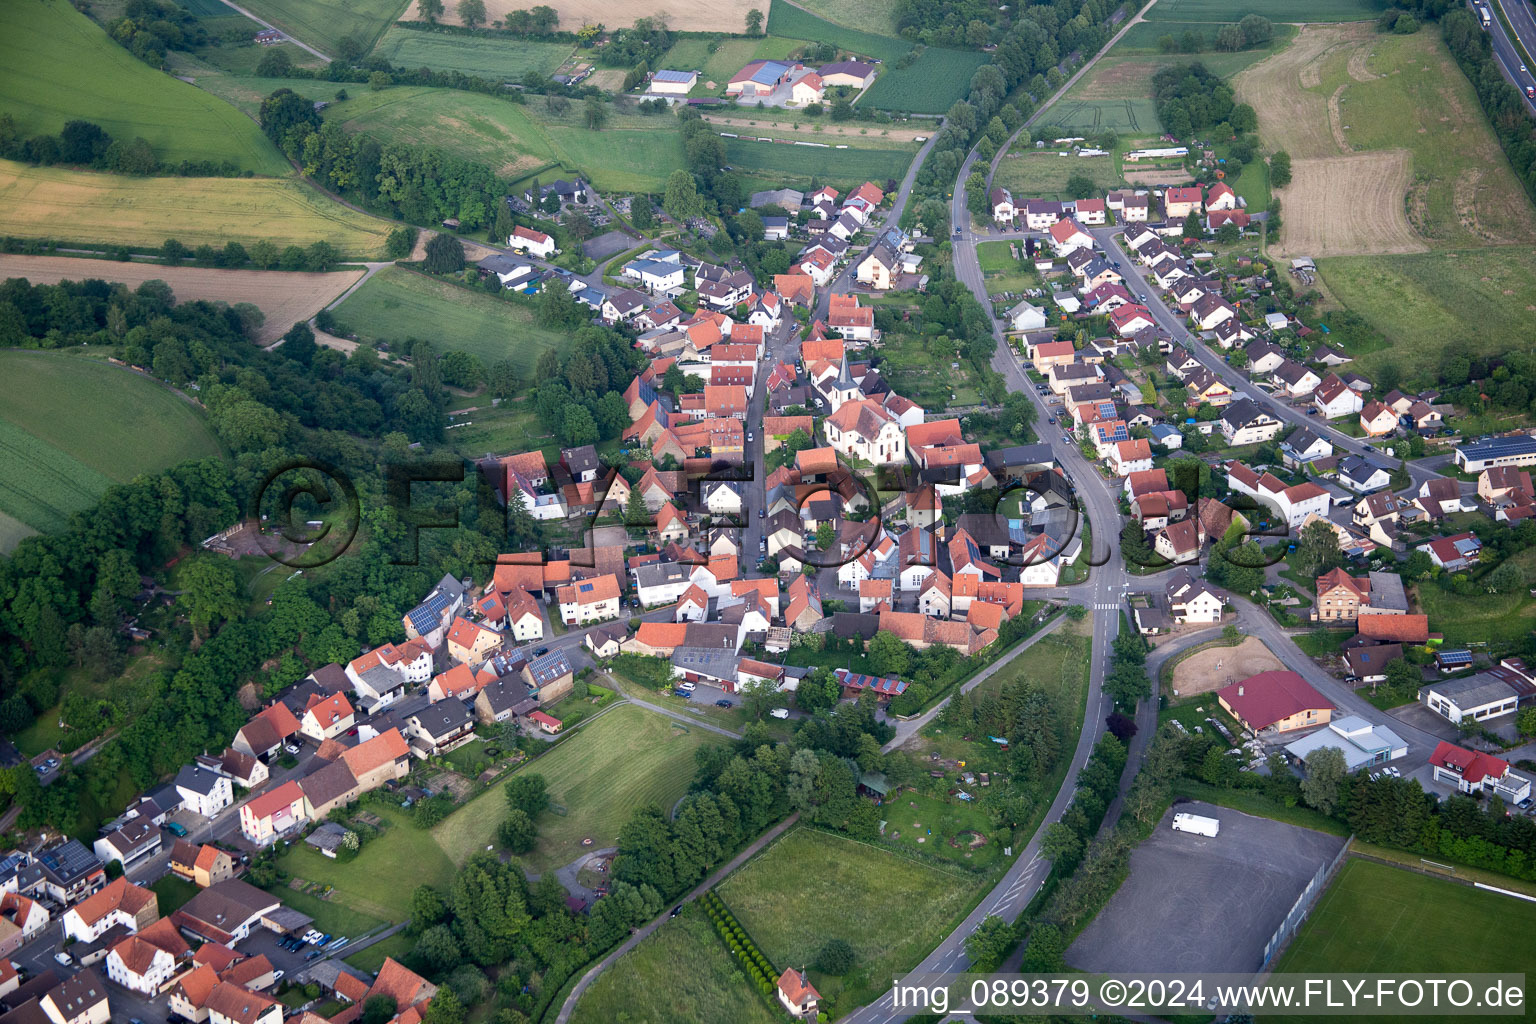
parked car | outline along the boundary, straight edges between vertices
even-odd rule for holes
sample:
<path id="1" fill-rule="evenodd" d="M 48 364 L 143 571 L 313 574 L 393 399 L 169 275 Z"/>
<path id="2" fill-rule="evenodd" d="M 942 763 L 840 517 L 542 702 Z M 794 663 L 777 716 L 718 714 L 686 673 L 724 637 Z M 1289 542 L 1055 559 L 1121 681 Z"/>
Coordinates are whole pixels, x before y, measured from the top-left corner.
<path id="1" fill-rule="evenodd" d="M 541 657 L 549 652 L 549 647 L 539 647 L 534 652 L 534 657 Z"/>
<path id="2" fill-rule="evenodd" d="M 770 711 L 770 716 L 779 719 L 787 719 L 789 716 L 789 710 L 786 708 L 775 708 Z"/>
<path id="3" fill-rule="evenodd" d="M 752 443 L 754 439 L 754 435 L 753 432 L 749 431 L 746 436 L 746 440 L 748 443 Z"/>
<path id="4" fill-rule="evenodd" d="M 273 977 L 274 981 L 281 980 L 284 976 L 285 972 L 281 969 L 278 969 L 273 972 Z"/>
<path id="5" fill-rule="evenodd" d="M 693 692 L 696 688 L 696 684 L 690 681 L 686 681 L 678 685 L 678 689 L 690 692 Z"/>
<path id="6" fill-rule="evenodd" d="M 71 956 L 63 951 L 55 953 L 53 958 L 57 963 L 63 966 L 69 966 L 73 964 L 73 960 Z"/>
<path id="7" fill-rule="evenodd" d="M 715 701 L 715 706 L 722 708 L 729 708 L 733 706 L 732 702 L 727 699 L 722 699 Z"/>
<path id="8" fill-rule="evenodd" d="M 188 830 L 183 826 L 175 822 L 170 822 L 165 825 L 166 830 L 179 838 L 184 838 L 188 836 Z"/>
<path id="9" fill-rule="evenodd" d="M 672 691 L 673 695 L 685 699 L 692 699 L 692 692 L 678 688 Z"/>
<path id="10" fill-rule="evenodd" d="M 285 747 L 286 752 L 291 755 L 297 755 L 301 749 L 298 744 L 289 743 Z"/>

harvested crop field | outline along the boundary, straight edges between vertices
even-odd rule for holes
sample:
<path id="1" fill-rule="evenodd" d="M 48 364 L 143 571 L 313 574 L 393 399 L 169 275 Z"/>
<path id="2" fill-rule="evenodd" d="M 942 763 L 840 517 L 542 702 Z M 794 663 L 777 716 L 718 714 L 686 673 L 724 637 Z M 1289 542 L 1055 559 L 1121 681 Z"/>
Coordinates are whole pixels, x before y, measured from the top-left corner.
<path id="1" fill-rule="evenodd" d="M 1403 200 L 1410 182 L 1410 154 L 1405 149 L 1320 159 L 1294 160 L 1292 182 L 1281 194 L 1287 199 L 1278 246 L 1273 248 L 1278 255 L 1336 256 L 1340 255 L 1416 253 L 1428 248 L 1409 223 Z M 1309 196 L 1305 203 L 1291 197 Z"/>
<path id="2" fill-rule="evenodd" d="M 1371 24 L 1306 25 L 1289 46 L 1234 78 L 1236 97 L 1254 107 L 1266 149 L 1288 151 L 1293 159 L 1334 156 L 1341 150 L 1330 127 L 1328 108 L 1330 93 L 1321 90 L 1324 67 L 1332 61 L 1346 68 L 1355 50 L 1367 49 L 1378 39 Z"/>
<path id="3" fill-rule="evenodd" d="M 293 179 L 160 177 L 149 182 L 124 176 L 38 167 L 0 160 L 0 234 L 26 238 L 48 238 L 158 247 L 169 237 L 191 247 L 206 243 L 219 247 L 233 239 L 247 244 L 263 238 L 281 247 L 291 244 L 305 246 L 324 239 L 348 256 L 372 256 L 381 253 L 392 223 L 347 209 Z"/>
<path id="4" fill-rule="evenodd" d="M 1199 651 L 1179 662 L 1173 669 L 1173 692 L 1177 697 L 1213 691 L 1262 672 L 1281 669 L 1285 667 L 1260 639 L 1248 637 L 1235 647 L 1218 646 Z"/>
<path id="5" fill-rule="evenodd" d="M 1437 33 L 1425 32 L 1409 36 L 1377 35 L 1370 25 L 1305 26 L 1291 46 L 1236 77 L 1237 97 L 1254 104 L 1265 149 L 1288 151 L 1294 162 L 1293 184 L 1278 193 L 1286 204 L 1279 245 L 1283 254 L 1317 256 L 1374 253 L 1392 254 L 1487 245 L 1528 245 L 1536 239 L 1532 207 L 1480 112 L 1474 94 Z"/>
<path id="6" fill-rule="evenodd" d="M 548 5 L 558 12 L 560 30 L 575 32 L 584 25 L 606 24 L 610 28 L 625 27 L 642 17 L 664 17 L 669 28 L 675 31 L 724 32 L 743 32 L 746 12 L 754 7 L 765 8 L 761 0 L 635 0 L 618 6 L 611 0 L 548 0 Z M 494 22 L 514 10 L 528 9 L 527 0 L 485 0 L 487 21 Z M 456 4 L 449 3 L 440 21 L 452 24 L 460 24 Z M 408 14 L 414 16 L 414 6 Z"/>
<path id="7" fill-rule="evenodd" d="M 124 284 L 132 288 L 152 279 L 169 283 L 177 301 L 204 300 L 255 304 L 266 314 L 266 321 L 256 340 L 262 346 L 278 339 L 294 322 L 305 321 L 336 298 L 361 277 L 364 271 L 355 269 L 323 273 L 221 269 L 44 256 L 0 255 L 0 279 L 25 278 L 35 284 L 94 278 Z"/>

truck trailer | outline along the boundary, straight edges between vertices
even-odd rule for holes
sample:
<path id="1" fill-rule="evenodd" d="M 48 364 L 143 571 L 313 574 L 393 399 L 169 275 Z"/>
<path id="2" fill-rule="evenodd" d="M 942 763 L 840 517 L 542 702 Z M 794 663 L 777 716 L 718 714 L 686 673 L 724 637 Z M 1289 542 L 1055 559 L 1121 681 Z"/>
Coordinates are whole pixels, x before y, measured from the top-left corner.
<path id="1" fill-rule="evenodd" d="M 1220 822 L 1216 819 L 1210 817 L 1186 813 L 1176 813 L 1173 818 L 1172 829 L 1209 837 L 1214 837 L 1219 833 Z"/>

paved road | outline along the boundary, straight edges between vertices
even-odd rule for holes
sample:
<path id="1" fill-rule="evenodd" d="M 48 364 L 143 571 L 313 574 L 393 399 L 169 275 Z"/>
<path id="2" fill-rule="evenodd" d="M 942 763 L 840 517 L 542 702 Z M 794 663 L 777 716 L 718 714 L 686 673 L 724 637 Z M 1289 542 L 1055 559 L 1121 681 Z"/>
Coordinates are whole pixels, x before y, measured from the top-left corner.
<path id="1" fill-rule="evenodd" d="M 1333 444 L 1338 451 L 1360 455 L 1381 453 L 1361 440 L 1345 434 L 1331 426 L 1320 416 L 1309 416 L 1304 409 L 1299 409 L 1252 385 L 1244 374 L 1226 363 L 1220 355 L 1191 333 L 1182 318 L 1170 311 L 1145 268 L 1135 263 L 1123 245 L 1123 229 L 1118 227 L 1101 227 L 1087 229 L 1125 276 L 1126 288 L 1134 294 L 1146 297 L 1143 304 L 1149 309 L 1160 328 L 1169 334 L 1176 345 L 1182 346 L 1194 355 L 1197 360 L 1210 369 L 1237 395 L 1249 397 L 1279 419 L 1295 426 L 1307 426 Z M 1443 475 L 1421 463 L 1412 463 L 1407 467 L 1416 487 L 1425 481 Z"/>
<path id="2" fill-rule="evenodd" d="M 961 686 L 958 693 L 963 694 L 971 691 L 1044 637 L 1056 631 L 1067 619 L 1065 615 L 1059 615 L 1035 634 L 1016 646 L 1001 658 Z M 942 700 L 931 709 L 920 716 L 911 720 L 888 722 L 896 727 L 896 736 L 881 747 L 883 753 L 890 753 L 898 748 L 940 714 L 953 698 L 953 694 Z"/>
<path id="3" fill-rule="evenodd" d="M 330 63 L 332 58 L 314 47 L 295 38 L 282 29 L 261 18 L 244 7 L 238 5 L 230 0 L 222 0 L 227 6 L 266 28 L 281 32 L 286 40 L 290 42 L 325 62 Z"/>
<path id="4" fill-rule="evenodd" d="M 600 974 L 668 920 L 672 913 L 669 909 L 638 930 L 627 940 L 590 969 L 577 983 L 562 1005 L 554 1024 L 567 1024 L 579 998 Z M 679 900 L 675 907 L 690 903 L 722 881 L 749 859 L 798 821 L 800 813 L 796 812 L 767 832 Z"/>
<path id="5" fill-rule="evenodd" d="M 936 141 L 942 125 L 942 119 L 937 119 L 933 132 L 916 154 L 901 182 L 891 207 L 878 227 L 870 229 L 876 238 L 889 226 L 898 225 L 910 197 L 916 176 Z M 823 320 L 827 318 L 832 292 L 845 292 L 852 281 L 856 268 L 862 257 L 864 250 L 855 254 L 827 288 L 823 289 L 817 301 L 815 317 Z"/>
<path id="6" fill-rule="evenodd" d="M 1536 116 L 1536 100 L 1525 94 L 1525 88 L 1536 85 L 1536 74 L 1524 66 L 1524 61 L 1495 13 L 1490 11 L 1491 24 L 1488 31 L 1494 52 L 1505 78 L 1515 85 L 1529 111 Z M 1491 0 L 1499 5 L 1514 30 L 1515 36 L 1528 54 L 1536 54 L 1536 15 L 1528 0 Z"/>

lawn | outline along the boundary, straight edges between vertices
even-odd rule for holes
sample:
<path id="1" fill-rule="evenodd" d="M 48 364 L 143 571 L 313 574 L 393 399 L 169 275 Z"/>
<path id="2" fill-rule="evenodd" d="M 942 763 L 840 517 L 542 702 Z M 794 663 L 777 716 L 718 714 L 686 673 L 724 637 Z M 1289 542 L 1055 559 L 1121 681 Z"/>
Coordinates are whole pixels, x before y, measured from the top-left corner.
<path id="1" fill-rule="evenodd" d="M 1017 143 L 1000 161 L 992 184 L 1008 189 L 1018 201 L 1028 198 L 1082 198 L 1067 195 L 1066 185 L 1068 178 L 1076 174 L 1087 175 L 1101 191 L 1120 185 L 1120 179 L 1111 156 L 1093 157 L 1062 156 L 1057 149 L 1039 150 Z"/>
<path id="2" fill-rule="evenodd" d="M 340 41 L 351 35 L 361 44 L 363 52 L 367 52 L 391 23 L 404 14 L 411 0 L 248 0 L 242 0 L 242 6 L 296 38 L 334 56 Z"/>
<path id="3" fill-rule="evenodd" d="M 161 917 L 168 917 L 200 892 L 197 885 L 174 874 L 166 874 L 151 884 L 150 888 L 157 895 L 158 909 Z"/>
<path id="4" fill-rule="evenodd" d="M 108 364 L 54 353 L 15 351 L 0 352 L 0 377 L 6 381 L 6 401 L 0 404 L 0 511 L 40 533 L 63 528 L 71 514 L 92 507 L 110 484 L 128 482 L 139 474 L 158 471 L 189 459 L 221 456 L 221 449 L 197 409 L 154 380 Z"/>
<path id="5" fill-rule="evenodd" d="M 370 945 L 362 950 L 345 958 L 345 963 L 360 970 L 376 974 L 382 966 L 386 956 L 402 961 L 415 945 L 415 939 L 403 932 L 397 933 Z"/>
<path id="6" fill-rule="evenodd" d="M 205 243 L 221 246 L 234 239 L 247 245 L 263 238 L 281 247 L 291 244 L 305 246 L 324 239 L 351 257 L 378 257 L 393 223 L 347 209 L 296 181 L 265 178 L 199 178 L 159 177 L 150 182 L 116 175 L 29 166 L 0 159 L 0 235 L 138 246 L 158 246 L 171 237 L 191 247 Z"/>
<path id="7" fill-rule="evenodd" d="M 1345 863 L 1276 967 L 1277 972 L 1316 972 L 1387 973 L 1417 975 L 1460 971 L 1524 973 L 1536 958 L 1536 904 L 1365 860 L 1351 859 Z M 1498 934 L 1499 941 L 1472 945 L 1444 942 L 1444 935 Z M 1414 1017 L 1426 1022 L 1462 1019 L 1443 1015 Z M 1289 1018 L 1265 1013 L 1265 1021 L 1309 1019 L 1304 1017 Z"/>
<path id="8" fill-rule="evenodd" d="M 455 865 L 434 840 L 434 832 L 414 827 L 406 811 L 378 804 L 370 804 L 359 811 L 380 816 L 385 822 L 382 833 L 366 840 L 361 850 L 349 859 L 332 859 L 300 841 L 293 844 L 277 858 L 277 865 L 291 876 L 334 887 L 332 899 L 324 901 L 311 897 L 316 903 L 344 906 L 360 914 L 389 921 L 404 921 L 409 914 L 411 895 L 416 885 L 425 884 L 446 890 L 453 877 Z M 277 889 L 287 901 L 291 889 Z M 335 932 L 335 927 L 324 925 L 324 930 Z M 394 884 L 380 884 L 380 880 L 393 880 Z M 336 925 L 346 931 L 348 925 Z"/>
<path id="9" fill-rule="evenodd" d="M 995 296 L 1001 293 L 1018 293 L 1041 284 L 1040 274 L 1023 259 L 1023 243 L 998 241 L 980 243 L 977 247 L 979 260 L 988 293 Z M 1010 251 L 1010 244 L 1016 248 L 1021 258 L 1015 259 Z"/>
<path id="10" fill-rule="evenodd" d="M 824 832 L 801 827 L 787 834 L 719 886 L 717 892 L 776 967 L 809 965 L 825 942 L 836 937 L 851 943 L 858 959 L 852 972 L 839 980 L 811 971 L 812 982 L 824 996 L 836 998 L 841 1010 L 864 1004 L 889 985 L 891 979 L 918 964 L 969 908 L 978 890 L 975 879 Z"/>
<path id="11" fill-rule="evenodd" d="M 573 52 L 573 46 L 568 43 L 461 35 L 410 29 L 391 25 L 375 47 L 374 56 L 387 59 L 396 67 L 408 68 L 429 67 L 436 71 L 457 71 L 474 76 L 518 82 L 530 71 L 545 76 L 553 73 Z"/>
<path id="12" fill-rule="evenodd" d="M 428 339 L 443 349 L 468 351 L 488 363 L 510 358 L 523 372 L 530 374 L 541 352 L 565 343 L 565 336 L 536 326 L 532 312 L 526 307 L 399 267 L 386 267 L 362 285 L 334 311 L 339 328 L 369 341 L 388 341 L 397 351 L 407 339 Z"/>
<path id="13" fill-rule="evenodd" d="M 32 2 L 9 5 L 5 31 L 0 36 L 0 108 L 14 116 L 21 136 L 58 132 L 69 119 L 89 118 L 122 142 L 143 136 L 163 162 L 178 163 L 184 160 L 228 162 L 243 170 L 267 175 L 288 175 L 290 166 L 254 123 L 197 88 L 155 70 L 112 41 L 101 28 L 65 2 Z M 147 192 L 160 188 L 158 180 L 153 187 L 140 181 L 134 187 Z M 46 221 L 28 210 L 27 219 Z M 96 238 L 90 233 L 70 237 Z"/>
<path id="14" fill-rule="evenodd" d="M 698 96 L 723 95 L 730 78 L 749 62 L 758 59 L 783 59 L 803 46 L 803 42 L 770 35 L 758 39 L 738 37 L 716 40 L 692 38 L 681 40 L 668 52 L 661 66 L 674 70 L 699 71 L 701 76 L 691 95 Z M 716 83 L 713 88 L 708 86 L 709 81 Z"/>
<path id="15" fill-rule="evenodd" d="M 1231 0 L 1161 0 L 1147 9 L 1144 16 L 1147 21 L 1200 22 L 1233 22 L 1251 13 L 1261 14 L 1275 22 L 1315 22 L 1371 20 L 1381 13 L 1382 6 L 1374 0 L 1241 0 L 1235 3 Z"/>
<path id="16" fill-rule="evenodd" d="M 1489 643 L 1502 647 L 1518 644 L 1536 625 L 1536 602 L 1524 588 L 1510 594 L 1485 593 L 1468 596 L 1457 595 L 1443 589 L 1433 581 L 1417 585 L 1414 589 L 1419 608 L 1429 616 L 1430 630 L 1443 633 L 1452 644 Z"/>
<path id="17" fill-rule="evenodd" d="M 488 401 L 483 395 L 480 401 L 487 402 L 486 406 L 456 421 L 468 424 L 449 432 L 448 439 L 456 452 L 467 458 L 479 458 L 490 452 L 526 451 L 538 448 L 545 449 L 545 455 L 558 460 L 558 439 L 541 426 L 531 406 L 525 401 L 516 401 L 493 409 L 488 407 Z"/>
<path id="18" fill-rule="evenodd" d="M 1507 339 L 1528 336 L 1531 322 L 1530 306 L 1536 305 L 1536 252 L 1530 248 L 1509 247 L 1393 256 L 1350 256 L 1321 259 L 1318 266 L 1329 292 L 1342 304 L 1364 317 L 1390 341 L 1390 347 L 1362 356 L 1356 364 L 1368 377 L 1374 368 L 1391 361 L 1408 377 L 1434 369 L 1445 349 L 1458 347 L 1470 353 L 1495 354 L 1505 351 Z"/>
<path id="19" fill-rule="evenodd" d="M 576 1003 L 571 1019 L 572 1024 L 610 1024 L 617 1021 L 645 1021 L 654 1024 L 771 1024 L 784 1019 L 782 1014 L 770 1010 L 740 971 L 703 911 L 691 905 L 678 917 L 665 923 L 601 975 Z"/>
<path id="20" fill-rule="evenodd" d="M 633 706 L 620 706 L 595 719 L 521 771 L 537 773 L 545 777 L 553 807 L 539 818 L 539 845 L 522 860 L 530 871 L 539 872 L 571 862 L 585 850 L 615 845 L 619 830 L 636 809 L 651 803 L 668 811 L 686 792 L 694 771 L 694 749 L 723 740 L 715 734 L 685 727 L 665 717 Z M 432 835 L 454 863 L 462 863 L 471 854 L 495 843 L 495 833 L 508 808 L 499 785 L 479 796 L 433 829 Z M 583 839 L 592 839 L 591 846 L 583 847 Z"/>

